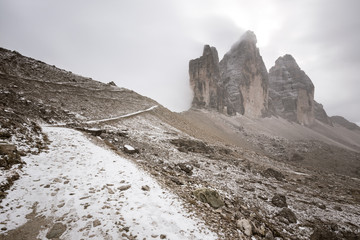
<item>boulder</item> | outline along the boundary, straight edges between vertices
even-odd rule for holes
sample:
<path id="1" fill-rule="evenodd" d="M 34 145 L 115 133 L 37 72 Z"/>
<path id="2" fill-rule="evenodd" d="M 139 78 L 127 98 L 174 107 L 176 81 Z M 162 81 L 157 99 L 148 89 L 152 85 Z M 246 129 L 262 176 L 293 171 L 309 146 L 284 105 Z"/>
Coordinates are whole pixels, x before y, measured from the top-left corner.
<path id="1" fill-rule="evenodd" d="M 286 207 L 284 207 L 277 215 L 284 218 L 290 223 L 296 223 L 297 221 L 296 215 L 288 208 Z"/>
<path id="2" fill-rule="evenodd" d="M 273 204 L 277 207 L 284 208 L 282 207 L 287 207 L 286 197 L 283 195 L 279 194 L 275 194 L 271 201 L 272 201 Z"/>
<path id="3" fill-rule="evenodd" d="M 207 203 L 212 207 L 216 209 L 225 205 L 219 194 L 217 191 L 206 188 L 200 188 L 202 189 L 198 189 L 193 192 L 194 196 L 199 200 L 205 203 Z"/>
<path id="4" fill-rule="evenodd" d="M 285 177 L 282 173 L 278 171 L 271 168 L 269 168 L 264 171 L 263 171 L 262 175 L 268 178 L 271 177 L 272 177 L 278 180 L 279 181 L 283 181 Z"/>

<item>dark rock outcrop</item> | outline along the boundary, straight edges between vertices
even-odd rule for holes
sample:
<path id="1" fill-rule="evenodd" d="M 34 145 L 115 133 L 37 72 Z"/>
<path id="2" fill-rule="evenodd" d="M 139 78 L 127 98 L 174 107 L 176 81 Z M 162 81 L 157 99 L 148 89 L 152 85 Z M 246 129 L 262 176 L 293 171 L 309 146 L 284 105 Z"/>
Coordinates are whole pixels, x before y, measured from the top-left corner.
<path id="1" fill-rule="evenodd" d="M 310 78 L 300 68 L 293 57 L 288 54 L 277 59 L 274 66 L 269 70 L 269 95 L 272 99 L 272 103 L 275 109 L 275 113 L 286 119 L 306 125 L 310 125 L 315 121 L 314 108 L 314 86 Z"/>

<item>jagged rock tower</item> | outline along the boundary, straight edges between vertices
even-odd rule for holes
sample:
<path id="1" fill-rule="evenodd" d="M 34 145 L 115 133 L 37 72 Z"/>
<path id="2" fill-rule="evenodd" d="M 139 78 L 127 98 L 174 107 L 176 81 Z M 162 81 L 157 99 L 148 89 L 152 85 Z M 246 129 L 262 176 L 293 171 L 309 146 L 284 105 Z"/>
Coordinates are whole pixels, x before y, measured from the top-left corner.
<path id="1" fill-rule="evenodd" d="M 268 73 L 262 58 L 256 45 L 257 41 L 255 34 L 248 30 L 241 38 L 240 41 L 233 45 L 230 51 L 227 52 L 219 64 L 222 84 L 225 94 L 225 100 L 226 110 L 229 115 L 233 115 L 237 113 L 251 117 L 260 117 L 266 114 L 268 107 Z"/>
<path id="2" fill-rule="evenodd" d="M 314 85 L 308 76 L 300 68 L 293 57 L 288 54 L 277 59 L 274 66 L 269 70 L 269 81 L 270 87 L 269 94 L 271 98 L 273 106 L 277 114 L 291 121 L 294 121 L 306 125 L 311 125 L 314 121 L 315 118 L 314 113 Z"/>
<path id="3" fill-rule="evenodd" d="M 216 48 L 205 45 L 204 48 L 202 57 L 190 61 L 189 66 L 190 84 L 194 94 L 192 106 L 199 108 L 212 108 L 221 111 L 223 107 L 222 91 L 219 86 L 220 76 L 219 67 L 219 63 L 218 54 Z"/>
<path id="4" fill-rule="evenodd" d="M 237 113 L 251 117 L 261 117 L 267 113 L 268 105 L 268 74 L 264 63 L 256 45 L 256 37 L 253 32 L 248 31 L 241 37 L 240 41 L 235 44 L 219 63 L 218 55 L 216 49 L 207 45 L 204 48 L 203 56 L 190 61 L 189 66 L 190 83 L 193 90 L 194 96 L 192 106 L 198 108 L 200 107 L 216 109 L 221 112 L 225 111 L 228 115 L 234 115 Z"/>

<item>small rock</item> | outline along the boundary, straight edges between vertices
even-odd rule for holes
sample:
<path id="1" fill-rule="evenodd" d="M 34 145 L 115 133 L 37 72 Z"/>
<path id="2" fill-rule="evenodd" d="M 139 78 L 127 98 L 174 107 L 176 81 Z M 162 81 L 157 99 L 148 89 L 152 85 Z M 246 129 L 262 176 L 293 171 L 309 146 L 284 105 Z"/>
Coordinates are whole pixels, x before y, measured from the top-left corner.
<path id="1" fill-rule="evenodd" d="M 326 208 L 326 206 L 325 205 L 321 203 L 317 203 L 316 206 L 317 206 L 321 209 L 325 210 Z"/>
<path id="2" fill-rule="evenodd" d="M 288 208 L 284 207 L 278 214 L 278 216 L 280 216 L 284 218 L 290 222 L 288 223 L 296 223 L 297 221 L 297 219 L 294 213 Z"/>
<path id="3" fill-rule="evenodd" d="M 263 199 L 261 200 L 267 201 L 269 199 L 267 197 L 262 195 L 258 195 L 258 198 Z"/>
<path id="4" fill-rule="evenodd" d="M 266 232 L 265 226 L 262 224 L 259 226 L 255 226 L 257 225 L 253 224 L 253 233 L 264 237 Z"/>
<path id="5" fill-rule="evenodd" d="M 286 197 L 283 195 L 279 194 L 275 194 L 271 201 L 272 201 L 272 202 L 275 206 L 283 208 L 283 207 L 287 207 Z"/>
<path id="6" fill-rule="evenodd" d="M 144 191 L 150 191 L 150 187 L 147 185 L 145 185 L 140 188 Z"/>
<path id="7" fill-rule="evenodd" d="M 130 187 L 131 189 L 131 185 L 129 184 L 127 185 L 123 185 L 117 188 L 119 191 L 124 191 L 129 189 Z"/>
<path id="8" fill-rule="evenodd" d="M 332 209 L 339 211 L 342 211 L 342 208 L 340 206 L 336 206 Z"/>
<path id="9" fill-rule="evenodd" d="M 272 232 L 270 231 L 268 231 L 265 235 L 265 239 L 268 240 L 274 240 L 274 237 Z"/>
<path id="10" fill-rule="evenodd" d="M 181 170 L 190 175 L 192 175 L 193 166 L 191 164 L 187 163 L 178 163 L 177 166 L 179 166 Z"/>
<path id="11" fill-rule="evenodd" d="M 48 184 L 43 187 L 45 188 L 50 188 L 50 184 Z"/>
<path id="12" fill-rule="evenodd" d="M 58 178 L 55 178 L 53 181 L 53 182 L 60 183 L 62 182 L 62 180 Z"/>
<path id="13" fill-rule="evenodd" d="M 252 234 L 252 226 L 250 222 L 246 219 L 239 219 L 241 220 L 237 220 L 237 227 L 242 231 L 243 231 L 246 236 L 251 236 Z"/>
<path id="14" fill-rule="evenodd" d="M 270 177 L 274 177 L 275 179 L 279 181 L 283 181 L 285 177 L 282 173 L 278 171 L 271 168 L 269 168 L 265 170 L 262 174 L 264 176 L 268 178 Z"/>
<path id="15" fill-rule="evenodd" d="M 65 202 L 61 203 L 57 205 L 58 208 L 62 208 L 65 204 Z"/>
<path id="16" fill-rule="evenodd" d="M 101 225 L 101 224 L 100 220 L 97 219 L 93 221 L 93 227 L 97 227 L 97 226 Z"/>
<path id="17" fill-rule="evenodd" d="M 1 229 L 2 231 L 6 231 L 8 229 L 6 227 L 2 227 Z"/>
<path id="18" fill-rule="evenodd" d="M 125 153 L 132 154 L 140 152 L 137 150 L 139 149 L 136 149 L 133 147 L 129 145 L 124 145 L 124 146 L 123 148 Z"/>
<path id="19" fill-rule="evenodd" d="M 160 239 L 166 239 L 166 235 L 165 234 L 161 234 L 160 237 Z"/>
<path id="20" fill-rule="evenodd" d="M 172 177 L 170 178 L 171 180 L 172 181 L 178 185 L 184 185 L 184 183 L 182 181 L 175 177 Z"/>
<path id="21" fill-rule="evenodd" d="M 46 235 L 46 238 L 51 239 L 58 238 L 65 232 L 67 228 L 66 225 L 65 225 L 61 223 L 55 223 L 53 227 L 50 229 Z"/>
<path id="22" fill-rule="evenodd" d="M 106 188 L 108 189 L 108 193 L 110 194 L 114 194 L 114 192 L 110 187 Z"/>

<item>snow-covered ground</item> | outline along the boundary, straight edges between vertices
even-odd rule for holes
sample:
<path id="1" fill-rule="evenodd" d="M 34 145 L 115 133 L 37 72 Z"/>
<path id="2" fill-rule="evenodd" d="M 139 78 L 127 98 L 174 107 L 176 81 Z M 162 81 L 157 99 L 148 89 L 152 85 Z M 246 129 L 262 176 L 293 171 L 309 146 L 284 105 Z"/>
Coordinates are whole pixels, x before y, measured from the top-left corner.
<path id="1" fill-rule="evenodd" d="M 37 201 L 36 213 L 60 223 L 66 224 L 67 228 L 60 239 L 123 239 L 122 234 L 138 236 L 134 239 L 151 239 L 160 238 L 161 234 L 166 235 L 166 239 L 217 239 L 216 235 L 207 228 L 204 223 L 186 211 L 178 197 L 164 189 L 149 175 L 131 162 L 106 149 L 100 147 L 91 142 L 81 133 L 72 129 L 52 127 L 44 127 L 43 130 L 52 142 L 47 152 L 23 158 L 27 163 L 20 174 L 21 178 L 10 189 L 7 198 L 3 200 L 0 218 L 0 227 L 9 230 L 17 228 L 27 221 L 25 216 L 32 212 L 32 208 Z M 45 239 L 51 225 L 39 232 L 39 239 Z"/>

